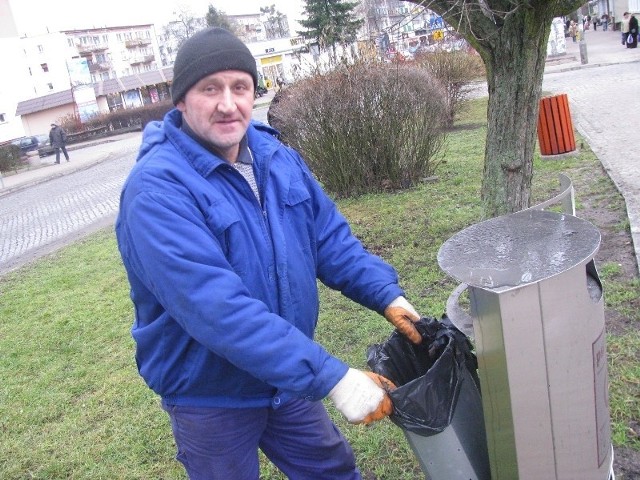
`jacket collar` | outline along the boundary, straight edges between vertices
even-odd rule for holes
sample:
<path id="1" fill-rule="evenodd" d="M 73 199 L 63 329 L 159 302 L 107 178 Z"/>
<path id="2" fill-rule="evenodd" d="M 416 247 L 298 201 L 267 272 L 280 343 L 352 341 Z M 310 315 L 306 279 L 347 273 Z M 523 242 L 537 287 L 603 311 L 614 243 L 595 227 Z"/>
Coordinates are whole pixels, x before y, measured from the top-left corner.
<path id="1" fill-rule="evenodd" d="M 181 130 L 182 126 L 182 115 L 177 109 L 173 109 L 164 117 L 164 132 L 167 138 L 200 175 L 206 177 L 216 169 L 228 164 L 225 160 L 216 155 Z M 282 145 L 276 137 L 277 131 L 263 123 L 252 120 L 246 134 L 247 144 L 252 153 L 256 168 L 260 169 L 262 164 L 268 160 Z"/>

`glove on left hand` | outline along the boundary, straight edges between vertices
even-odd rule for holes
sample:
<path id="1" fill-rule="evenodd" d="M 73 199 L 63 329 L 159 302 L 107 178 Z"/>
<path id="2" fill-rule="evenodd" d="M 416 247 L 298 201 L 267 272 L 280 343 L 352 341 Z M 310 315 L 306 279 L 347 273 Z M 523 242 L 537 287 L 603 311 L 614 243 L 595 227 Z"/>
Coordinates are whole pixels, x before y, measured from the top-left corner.
<path id="1" fill-rule="evenodd" d="M 388 379 L 380 375 L 373 372 L 367 372 L 363 372 L 372 379 L 373 379 L 376 384 L 386 392 L 380 405 L 376 411 L 366 416 L 362 423 L 367 424 L 380 420 L 390 415 L 393 411 L 393 405 L 389 396 L 388 393 L 397 387 Z"/>
<path id="2" fill-rule="evenodd" d="M 389 415 L 393 409 L 390 398 L 385 392 L 394 385 L 377 374 L 349 368 L 345 375 L 328 394 L 328 398 L 332 400 L 336 407 L 346 418 L 351 423 L 357 424 L 362 423 L 367 424 L 385 417 Z"/>

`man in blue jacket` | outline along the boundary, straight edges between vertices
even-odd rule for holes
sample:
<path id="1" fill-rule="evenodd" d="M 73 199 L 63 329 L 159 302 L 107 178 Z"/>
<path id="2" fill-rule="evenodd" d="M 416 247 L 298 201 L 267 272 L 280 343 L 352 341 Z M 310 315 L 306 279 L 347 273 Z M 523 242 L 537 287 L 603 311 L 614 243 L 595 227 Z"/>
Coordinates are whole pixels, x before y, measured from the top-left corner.
<path id="1" fill-rule="evenodd" d="M 176 56 L 172 92 L 175 108 L 163 120 L 146 126 L 138 159 L 123 188 L 116 232 L 121 255 L 128 275 L 135 312 L 132 334 L 136 342 L 136 361 L 142 378 L 159 395 L 170 418 L 178 452 L 177 456 L 191 479 L 255 480 L 259 478 L 258 448 L 291 479 L 360 479 L 351 448 L 329 418 L 321 400 L 327 396 L 351 423 L 367 423 L 386 417 L 392 409 L 384 378 L 350 368 L 313 340 L 318 314 L 317 279 L 363 305 L 381 313 L 416 344 L 422 340 L 412 323 L 420 317 L 403 296 L 395 270 L 379 258 L 368 253 L 351 232 L 347 222 L 320 187 L 298 153 L 278 141 L 272 128 L 251 120 L 257 77 L 256 62 L 246 46 L 226 30 L 211 27 L 186 40 Z"/>

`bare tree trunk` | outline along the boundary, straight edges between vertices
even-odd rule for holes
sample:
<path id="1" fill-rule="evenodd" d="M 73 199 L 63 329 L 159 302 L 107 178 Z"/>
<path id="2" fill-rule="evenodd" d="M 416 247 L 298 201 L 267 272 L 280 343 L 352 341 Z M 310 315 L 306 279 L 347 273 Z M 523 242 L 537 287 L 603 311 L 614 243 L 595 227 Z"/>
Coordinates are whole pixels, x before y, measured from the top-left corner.
<path id="1" fill-rule="evenodd" d="M 480 53 L 485 62 L 489 94 L 488 113 L 488 124 L 482 192 L 485 215 L 492 216 L 518 211 L 529 206 L 539 105 L 546 53 L 547 40 L 550 32 L 551 20 L 520 10 L 510 19 L 493 39 L 480 42 Z"/>

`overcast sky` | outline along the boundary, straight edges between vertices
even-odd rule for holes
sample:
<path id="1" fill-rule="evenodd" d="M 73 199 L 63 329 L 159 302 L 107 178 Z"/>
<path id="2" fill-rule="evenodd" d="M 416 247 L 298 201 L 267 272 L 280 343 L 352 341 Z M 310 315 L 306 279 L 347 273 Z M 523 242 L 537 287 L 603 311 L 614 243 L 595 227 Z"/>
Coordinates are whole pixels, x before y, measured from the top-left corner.
<path id="1" fill-rule="evenodd" d="M 228 0 L 179 0 L 166 2 L 161 0 L 51 0 L 47 1 L 37 0 L 9 0 L 20 34 L 32 34 L 49 31 L 65 30 L 148 23 L 164 24 L 173 17 L 172 12 L 185 6 L 197 16 L 204 15 L 210 4 L 228 14 L 258 13 L 261 6 L 275 5 L 276 9 L 287 15 L 290 20 L 299 20 L 304 7 L 304 0 L 239 0 L 232 2 Z"/>

